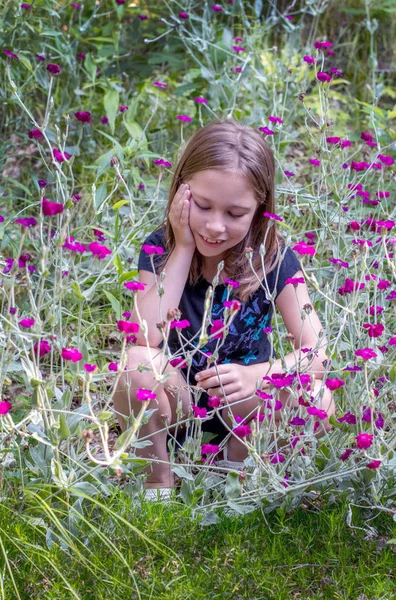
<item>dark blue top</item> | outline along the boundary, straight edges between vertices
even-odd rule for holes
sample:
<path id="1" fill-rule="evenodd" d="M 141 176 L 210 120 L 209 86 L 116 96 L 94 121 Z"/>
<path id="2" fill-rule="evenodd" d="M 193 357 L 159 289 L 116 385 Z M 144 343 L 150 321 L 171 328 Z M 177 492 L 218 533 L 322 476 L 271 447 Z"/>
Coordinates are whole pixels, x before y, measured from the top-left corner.
<path id="1" fill-rule="evenodd" d="M 233 321 L 223 344 L 218 351 L 219 358 L 216 364 L 235 363 L 246 365 L 268 362 L 271 350 L 267 335 L 261 330 L 271 324 L 274 309 L 264 290 L 260 286 L 250 297 L 247 302 L 241 302 L 241 307 Z M 180 302 L 181 319 L 187 319 L 191 325 L 179 331 L 182 337 L 185 351 L 193 351 L 197 345 L 204 311 L 204 303 L 206 291 L 211 284 L 202 275 L 195 286 L 190 286 L 187 280 Z M 276 287 L 276 297 L 283 290 L 287 278 L 292 277 L 302 268 L 294 252 L 288 248 L 283 259 L 267 277 L 268 290 L 272 293 Z M 196 373 L 207 368 L 207 357 L 201 353 L 214 352 L 217 344 L 224 340 L 212 339 L 193 355 L 189 376 L 189 385 L 196 385 L 195 377 Z M 223 303 L 227 298 L 227 284 L 219 284 L 215 287 L 211 320 L 223 320 L 224 307 Z M 166 253 L 165 234 L 165 225 L 151 233 L 143 243 L 163 247 Z M 138 262 L 138 269 L 153 272 L 149 256 L 141 249 Z M 175 328 L 171 329 L 169 336 L 169 348 L 173 355 L 181 349 Z M 163 255 L 153 255 L 156 272 L 159 261 L 163 259 Z M 229 299 L 233 299 L 233 289 L 230 290 Z M 205 397 L 199 404 L 206 405 Z M 182 371 L 187 376 L 187 367 Z M 163 348 L 163 340 L 158 347 Z M 280 252 L 284 253 L 284 245 Z M 207 333 L 210 335 L 210 326 Z M 273 351 L 271 356 L 276 357 Z"/>

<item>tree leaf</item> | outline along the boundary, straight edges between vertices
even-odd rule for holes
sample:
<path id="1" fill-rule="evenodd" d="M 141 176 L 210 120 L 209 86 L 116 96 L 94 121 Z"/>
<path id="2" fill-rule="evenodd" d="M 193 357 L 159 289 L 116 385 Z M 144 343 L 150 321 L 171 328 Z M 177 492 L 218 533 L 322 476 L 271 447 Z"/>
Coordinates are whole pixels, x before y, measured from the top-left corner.
<path id="1" fill-rule="evenodd" d="M 104 103 L 105 113 L 109 120 L 110 127 L 112 134 L 114 134 L 115 128 L 115 118 L 118 113 L 119 109 L 119 94 L 115 89 L 111 89 L 106 92 L 104 99 Z"/>

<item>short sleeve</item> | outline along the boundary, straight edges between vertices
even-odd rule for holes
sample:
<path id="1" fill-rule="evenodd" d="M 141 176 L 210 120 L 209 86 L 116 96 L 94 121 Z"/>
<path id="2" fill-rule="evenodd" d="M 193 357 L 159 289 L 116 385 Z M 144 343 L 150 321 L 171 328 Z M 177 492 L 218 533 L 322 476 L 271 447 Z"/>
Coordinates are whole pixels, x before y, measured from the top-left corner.
<path id="1" fill-rule="evenodd" d="M 165 245 L 165 232 L 164 227 L 159 228 L 161 229 L 156 230 L 149 235 L 143 242 L 142 246 L 146 244 L 154 246 L 160 246 L 166 250 Z M 138 270 L 145 270 L 153 273 L 150 257 L 151 256 L 141 249 L 138 261 Z M 160 262 L 162 262 L 164 254 L 155 254 L 153 255 L 155 270 L 158 274 L 158 267 Z"/>
<path id="2" fill-rule="evenodd" d="M 276 288 L 275 301 L 285 286 L 287 279 L 294 276 L 301 268 L 301 263 L 297 258 L 293 250 L 289 247 L 286 251 L 282 260 L 270 274 L 272 281 L 272 285 L 269 286 L 271 292 Z M 281 249 L 281 255 L 285 251 L 283 246 Z"/>

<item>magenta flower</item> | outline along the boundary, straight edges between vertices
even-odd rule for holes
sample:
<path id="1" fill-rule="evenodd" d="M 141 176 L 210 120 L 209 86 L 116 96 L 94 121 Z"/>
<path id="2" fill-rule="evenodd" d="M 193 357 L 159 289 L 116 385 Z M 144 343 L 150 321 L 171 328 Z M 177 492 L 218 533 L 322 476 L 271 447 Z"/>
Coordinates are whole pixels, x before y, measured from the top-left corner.
<path id="1" fill-rule="evenodd" d="M 76 9 L 80 9 L 83 7 L 80 4 L 76 3 L 70 3 L 69 5 L 74 8 Z"/>
<path id="2" fill-rule="evenodd" d="M 37 220 L 33 217 L 24 217 L 26 218 L 21 218 L 15 219 L 15 223 L 18 223 L 25 227 L 31 227 L 36 225 L 37 224 Z"/>
<path id="3" fill-rule="evenodd" d="M 85 123 L 90 123 L 91 121 L 91 113 L 87 111 L 79 111 L 74 114 L 78 121 Z"/>
<path id="4" fill-rule="evenodd" d="M 126 111 L 126 109 L 127 111 L 129 107 L 126 105 L 122 105 L 119 107 L 119 111 L 122 113 Z"/>
<path id="5" fill-rule="evenodd" d="M 309 163 L 315 166 L 320 166 L 321 162 L 319 159 L 311 159 L 310 158 Z"/>
<path id="6" fill-rule="evenodd" d="M 283 122 L 284 121 L 280 118 L 276 116 L 269 116 L 268 119 L 270 122 L 282 124 Z"/>
<path id="7" fill-rule="evenodd" d="M 125 282 L 124 285 L 126 288 L 132 291 L 143 290 L 144 292 L 145 287 L 147 284 L 146 283 L 142 283 L 138 281 L 134 281 L 130 282 Z"/>
<path id="8" fill-rule="evenodd" d="M 330 82 L 332 78 L 331 77 L 330 75 L 324 72 L 318 72 L 316 76 L 318 80 L 319 81 L 323 83 L 328 82 Z"/>
<path id="9" fill-rule="evenodd" d="M 78 202 L 80 199 L 81 201 L 82 195 L 77 193 L 72 196 L 73 201 Z"/>
<path id="10" fill-rule="evenodd" d="M 248 436 L 252 434 L 252 429 L 247 425 L 243 425 L 241 424 L 234 428 L 233 431 L 237 437 L 241 438 L 241 439 Z"/>
<path id="11" fill-rule="evenodd" d="M 27 10 L 33 7 L 32 6 L 32 5 L 28 3 L 22 3 L 21 2 L 20 7 L 23 9 Z"/>
<path id="12" fill-rule="evenodd" d="M 182 121 L 187 122 L 191 122 L 192 120 L 192 118 L 191 118 L 186 115 L 177 115 L 176 118 Z"/>
<path id="13" fill-rule="evenodd" d="M 202 407 L 202 408 L 194 404 L 191 405 L 193 411 L 194 417 L 197 418 L 205 418 L 207 414 L 207 409 L 204 407 Z"/>
<path id="14" fill-rule="evenodd" d="M 361 433 L 356 436 L 355 435 L 356 444 L 359 449 L 368 449 L 372 444 L 373 438 L 373 434 L 363 433 Z"/>
<path id="15" fill-rule="evenodd" d="M 179 329 L 183 329 L 191 325 L 191 323 L 186 319 L 182 319 L 184 320 L 175 320 L 171 321 L 170 325 L 170 329 L 174 329 L 175 328 Z"/>
<path id="16" fill-rule="evenodd" d="M 289 425 L 294 426 L 303 426 L 307 423 L 306 422 L 303 418 L 299 417 L 295 416 L 297 417 L 293 417 L 289 422 Z"/>
<path id="17" fill-rule="evenodd" d="M 330 42 L 328 41 L 324 42 L 318 41 L 314 43 L 314 47 L 317 49 L 325 49 L 330 48 L 334 45 Z"/>
<path id="18" fill-rule="evenodd" d="M 393 157 L 392 157 L 388 155 L 378 154 L 378 157 L 382 163 L 388 166 L 392 166 L 393 165 L 395 161 L 394 161 Z"/>
<path id="19" fill-rule="evenodd" d="M 122 320 L 118 320 L 117 323 L 117 327 L 120 332 L 127 334 L 135 333 L 139 332 L 140 327 L 138 323 Z"/>
<path id="20" fill-rule="evenodd" d="M 156 166 L 161 166 L 172 167 L 172 163 L 163 159 L 156 159 L 155 161 L 154 159 L 154 164 L 158 165 Z"/>
<path id="21" fill-rule="evenodd" d="M 326 387 L 330 390 L 336 390 L 345 385 L 345 381 L 337 378 L 326 378 L 325 383 Z"/>
<path id="22" fill-rule="evenodd" d="M 100 120 L 102 124 L 106 124 L 110 121 L 109 120 L 107 116 L 102 116 L 100 119 Z"/>
<path id="23" fill-rule="evenodd" d="M 240 67 L 231 67 L 230 69 L 231 71 L 242 72 L 242 68 Z"/>
<path id="24" fill-rule="evenodd" d="M 311 406 L 307 408 L 307 413 L 312 416 L 316 416 L 319 419 L 323 420 L 328 418 L 328 414 L 325 410 L 319 409 L 315 406 Z"/>
<path id="25" fill-rule="evenodd" d="M 343 461 L 346 461 L 353 452 L 353 450 L 351 449 L 346 449 L 345 452 L 340 455 L 340 459 Z"/>
<path id="26" fill-rule="evenodd" d="M 270 460 L 271 463 L 274 464 L 283 463 L 285 460 L 285 456 L 281 453 L 278 452 L 271 455 Z"/>
<path id="27" fill-rule="evenodd" d="M 137 15 L 139 19 L 144 20 L 148 19 L 148 16 L 147 15 L 139 14 Z"/>
<path id="28" fill-rule="evenodd" d="M 221 399 L 217 396 L 209 396 L 208 399 L 208 406 L 213 409 L 218 408 L 221 406 Z"/>
<path id="29" fill-rule="evenodd" d="M 216 12 L 222 12 L 223 8 L 219 5 L 215 4 L 216 5 L 212 5 L 212 10 Z"/>
<path id="30" fill-rule="evenodd" d="M 193 100 L 198 103 L 205 104 L 209 103 L 208 102 L 208 100 L 203 97 L 195 97 Z"/>
<path id="31" fill-rule="evenodd" d="M 233 44 L 232 49 L 237 52 L 245 51 L 246 49 L 243 47 L 235 45 L 234 46 Z"/>
<path id="32" fill-rule="evenodd" d="M 40 188 L 45 188 L 48 182 L 45 180 L 38 180 L 38 182 L 37 182 Z"/>
<path id="33" fill-rule="evenodd" d="M 34 352 L 36 355 L 38 351 L 40 357 L 45 355 L 51 351 L 51 347 L 47 340 L 42 340 L 40 341 L 35 343 L 33 347 L 34 348 Z"/>
<path id="34" fill-rule="evenodd" d="M 284 173 L 286 176 L 291 177 L 295 176 L 295 173 L 291 172 L 287 170 L 285 170 Z"/>
<path id="35" fill-rule="evenodd" d="M 327 143 L 336 144 L 340 143 L 341 141 L 340 137 L 335 137 L 329 136 L 331 137 L 326 137 L 326 139 Z"/>
<path id="36" fill-rule="evenodd" d="M 8 56 L 11 60 L 19 60 L 18 56 L 11 51 L 9 50 L 2 50 L 2 52 Z"/>
<path id="37" fill-rule="evenodd" d="M 149 389 L 143 388 L 141 388 L 137 390 L 136 395 L 137 399 L 141 401 L 154 400 L 157 396 L 157 394 L 153 392 Z"/>
<path id="38" fill-rule="evenodd" d="M 108 255 L 112 254 L 112 252 L 109 248 L 104 245 L 102 245 L 97 242 L 91 242 L 88 247 L 89 251 L 91 251 L 93 255 L 97 255 L 100 260 L 105 258 Z"/>
<path id="39" fill-rule="evenodd" d="M 337 75 L 341 77 L 343 77 L 343 73 L 336 68 L 330 68 L 330 72 L 333 74 Z"/>
<path id="40" fill-rule="evenodd" d="M 381 463 L 381 461 L 379 460 L 374 460 L 370 462 L 366 465 L 367 468 L 372 469 L 376 469 L 380 467 Z"/>
<path id="41" fill-rule="evenodd" d="M 91 373 L 97 370 L 97 365 L 95 364 L 85 363 L 84 365 L 83 363 L 83 368 L 84 368 L 86 372 Z"/>
<path id="42" fill-rule="evenodd" d="M 5 415 L 11 410 L 12 406 L 10 402 L 8 401 L 0 401 L 0 415 Z"/>
<path id="43" fill-rule="evenodd" d="M 311 56 L 307 55 L 305 55 L 304 57 L 303 55 L 303 60 L 307 63 L 311 64 L 315 64 L 315 58 Z"/>
<path id="44" fill-rule="evenodd" d="M 142 249 L 146 254 L 150 255 L 155 254 L 161 254 L 164 252 L 164 248 L 163 248 L 160 246 L 153 246 L 148 244 L 144 244 L 142 245 Z"/>
<path id="45" fill-rule="evenodd" d="M 377 353 L 370 348 L 366 348 L 362 349 L 359 349 L 355 351 L 355 355 L 358 356 L 362 357 L 363 360 L 369 360 L 369 359 L 377 357 Z"/>
<path id="46" fill-rule="evenodd" d="M 304 284 L 305 282 L 304 278 L 302 277 L 298 277 L 296 278 L 287 278 L 285 282 L 285 284 L 289 284 L 297 286 L 299 284 Z"/>
<path id="47" fill-rule="evenodd" d="M 19 323 L 20 326 L 26 328 L 31 328 L 35 323 L 35 319 L 31 318 L 23 318 Z"/>
<path id="48" fill-rule="evenodd" d="M 347 139 L 343 140 L 341 140 L 341 147 L 342 149 L 346 147 L 350 147 L 351 145 L 351 141 Z"/>
<path id="49" fill-rule="evenodd" d="M 82 353 L 77 349 L 69 347 L 64 347 L 66 348 L 62 348 L 62 352 L 61 354 L 63 359 L 65 360 L 69 360 L 75 363 L 81 360 L 83 357 Z"/>
<path id="50" fill-rule="evenodd" d="M 82 253 L 86 251 L 86 247 L 83 245 L 77 242 L 75 242 L 75 240 L 73 236 L 69 236 L 68 238 L 67 236 L 65 243 L 61 247 L 69 250 L 73 252 L 78 252 Z"/>
<path id="51" fill-rule="evenodd" d="M 59 65 L 54 63 L 49 63 L 46 69 L 53 77 L 57 76 L 61 73 L 61 69 Z"/>
<path id="52" fill-rule="evenodd" d="M 311 256 L 314 256 L 316 252 L 315 248 L 311 245 L 306 244 L 304 241 L 300 241 L 292 247 L 292 250 L 295 251 L 301 255 L 305 255 L 307 254 Z"/>
<path id="53" fill-rule="evenodd" d="M 117 372 L 119 367 L 119 364 L 117 363 L 109 363 L 108 368 L 109 371 L 112 371 Z"/>
<path id="54" fill-rule="evenodd" d="M 184 19 L 188 19 L 189 17 L 188 13 L 187 13 L 183 11 L 181 12 L 180 12 L 178 16 L 180 17 L 178 18 Z"/>
<path id="55" fill-rule="evenodd" d="M 218 445 L 212 444 L 202 444 L 201 449 L 202 456 L 203 455 L 212 454 L 216 454 L 218 453 L 220 449 Z"/>
<path id="56" fill-rule="evenodd" d="M 384 330 L 384 325 L 378 323 L 376 324 L 372 324 L 366 323 L 362 325 L 364 326 L 363 327 L 368 330 L 367 332 L 370 338 L 375 338 L 379 337 L 383 334 Z"/>
<path id="57" fill-rule="evenodd" d="M 157 81 L 156 81 L 152 84 L 158 87 L 166 88 L 168 84 Z"/>
<path id="58" fill-rule="evenodd" d="M 85 60 L 86 56 L 86 54 L 82 52 L 80 52 L 76 54 L 77 58 L 82 59 L 80 60 Z"/>
<path id="59" fill-rule="evenodd" d="M 44 136 L 43 135 L 43 134 L 39 129 L 35 128 L 31 130 L 30 130 L 28 134 L 29 139 L 39 139 Z"/>
<path id="60" fill-rule="evenodd" d="M 276 214 L 273 214 L 268 212 L 264 212 L 263 215 L 269 219 L 275 220 L 281 222 L 283 221 L 283 218 Z"/>
<path id="61" fill-rule="evenodd" d="M 53 155 L 55 159 L 58 163 L 61 163 L 65 161 L 65 160 L 69 160 L 71 157 L 68 153 L 64 152 L 64 153 L 61 152 L 57 149 L 53 149 Z"/>
<path id="62" fill-rule="evenodd" d="M 41 62 L 42 62 L 46 60 L 45 56 L 38 54 L 36 54 L 36 58 Z"/>
<path id="63" fill-rule="evenodd" d="M 64 210 L 64 206 L 60 203 L 52 202 L 43 197 L 42 200 L 42 209 L 44 216 L 53 216 L 57 214 L 61 214 Z"/>
<path id="64" fill-rule="evenodd" d="M 115 0 L 118 5 L 124 5 L 126 0 Z"/>
<path id="65" fill-rule="evenodd" d="M 274 135 L 275 132 L 269 128 L 265 126 L 263 127 L 259 127 L 259 131 L 261 131 L 266 135 Z"/>

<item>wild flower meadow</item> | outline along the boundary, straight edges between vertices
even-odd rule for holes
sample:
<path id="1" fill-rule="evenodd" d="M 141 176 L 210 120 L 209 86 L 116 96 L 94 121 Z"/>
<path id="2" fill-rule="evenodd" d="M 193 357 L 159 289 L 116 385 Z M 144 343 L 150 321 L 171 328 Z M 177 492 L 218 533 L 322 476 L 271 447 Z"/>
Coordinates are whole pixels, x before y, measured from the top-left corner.
<path id="1" fill-rule="evenodd" d="M 134 454 L 140 443 L 139 426 L 155 409 L 156 388 L 139 390 L 143 408 L 120 436 L 111 400 L 126 365 L 126 353 L 144 324 L 130 320 L 138 284 L 137 260 L 145 237 L 163 221 L 172 169 L 183 144 L 195 130 L 217 118 L 233 118 L 257 128 L 276 154 L 277 214 L 271 215 L 302 262 L 304 275 L 329 343 L 323 387 L 333 391 L 337 408 L 330 433 L 320 440 L 313 435 L 327 415 L 310 405 L 310 378 L 297 369 L 270 377 L 271 393 L 259 396 L 267 411 L 248 425 L 236 421 L 232 432 L 245 441 L 249 451 L 244 473 L 217 470 L 214 460 L 220 449 L 200 427 L 212 414 L 197 406 L 199 390 L 192 388 L 189 435 L 179 455 L 170 443 L 171 464 L 180 481 L 180 499 L 208 524 L 216 521 L 219 507 L 243 514 L 260 507 L 296 506 L 306 497 L 347 495 L 355 501 L 391 510 L 395 474 L 396 410 L 395 111 L 391 74 L 380 69 L 376 52 L 378 20 L 365 2 L 355 18 L 365 27 L 367 63 L 359 81 L 346 74 L 356 70 L 349 57 L 353 39 L 333 28 L 329 37 L 331 3 L 264 7 L 262 2 L 148 3 L 98 0 L 94 3 L 38 2 L 3 4 L 0 53 L 2 146 L 0 200 L 0 444 L 3 496 L 28 487 L 50 485 L 47 496 L 89 499 L 109 496 L 118 487 L 135 496 L 143 487 L 145 462 Z M 196 352 L 211 335 L 221 347 L 238 303 L 231 300 L 238 282 L 230 282 L 224 320 L 212 322 Z M 265 332 L 280 357 L 294 350 L 295 346 L 277 314 Z M 300 402 L 300 409 L 283 409 L 281 426 L 275 429 L 273 414 L 282 388 L 287 388 Z M 174 314 L 161 326 L 165 337 L 176 327 L 182 341 L 185 322 Z M 170 359 L 175 369 L 188 368 L 192 356 L 183 351 Z M 159 296 L 166 280 L 166 270 L 156 279 Z M 164 252 L 162 247 L 144 247 L 150 256 Z M 221 399 L 212 396 L 212 410 L 217 412 Z M 310 306 L 303 306 L 304 318 L 309 319 Z M 313 357 L 317 347 L 302 350 Z M 214 297 L 207 295 L 209 315 Z M 302 281 L 291 279 L 287 284 L 296 287 Z"/>

